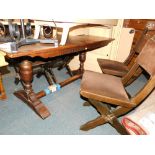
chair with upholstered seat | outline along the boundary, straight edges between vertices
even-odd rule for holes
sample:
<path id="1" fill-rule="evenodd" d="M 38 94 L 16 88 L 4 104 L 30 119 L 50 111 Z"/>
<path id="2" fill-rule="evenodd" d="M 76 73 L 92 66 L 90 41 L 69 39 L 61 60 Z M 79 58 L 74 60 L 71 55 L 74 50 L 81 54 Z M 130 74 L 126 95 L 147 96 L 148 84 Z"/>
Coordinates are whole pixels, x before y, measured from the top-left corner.
<path id="1" fill-rule="evenodd" d="M 0 100 L 2 100 L 6 99 L 6 95 L 2 81 L 2 76 L 0 72 Z"/>
<path id="2" fill-rule="evenodd" d="M 84 98 L 88 99 L 88 101 L 83 105 L 91 105 L 96 108 L 97 112 L 101 115 L 97 118 L 83 125 L 82 125 L 80 129 L 86 131 L 93 128 L 106 123 L 110 123 L 116 130 L 122 134 L 127 134 L 117 119 L 120 116 L 124 115 L 133 109 L 141 103 L 151 92 L 155 87 L 155 62 L 154 64 L 155 56 L 155 36 L 151 38 L 150 38 L 147 42 L 138 56 L 134 64 L 127 74 L 123 77 L 122 78 L 115 76 L 107 74 L 103 74 L 91 71 L 85 71 L 83 75 L 81 84 L 80 93 Z M 136 70 L 140 68 L 146 72 L 149 76 L 149 78 L 147 82 L 143 88 L 139 90 L 137 94 L 133 96 L 129 95 L 125 88 L 126 83 L 130 80 L 136 71 Z"/>
<path id="3" fill-rule="evenodd" d="M 151 24 L 149 21 L 149 25 L 147 25 L 138 41 L 135 46 L 134 49 L 132 49 L 129 55 L 125 61 L 123 62 L 113 61 L 115 60 L 99 59 L 97 60 L 100 67 L 103 73 L 113 75 L 120 77 L 122 77 L 127 73 L 134 63 L 135 60 L 137 56 L 141 51 L 146 42 L 151 36 L 148 32 L 152 32 L 155 31 L 155 24 Z M 137 70 L 137 71 L 133 77 L 128 83 L 129 84 L 137 78 L 142 72 L 141 70 Z"/>

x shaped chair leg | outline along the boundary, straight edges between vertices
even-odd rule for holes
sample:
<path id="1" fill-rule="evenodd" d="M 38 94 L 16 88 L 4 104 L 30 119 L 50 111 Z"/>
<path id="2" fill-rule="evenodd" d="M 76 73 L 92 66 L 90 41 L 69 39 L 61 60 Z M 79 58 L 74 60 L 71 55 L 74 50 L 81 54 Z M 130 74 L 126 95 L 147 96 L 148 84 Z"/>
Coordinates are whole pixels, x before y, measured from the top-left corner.
<path id="1" fill-rule="evenodd" d="M 100 116 L 93 120 L 88 122 L 80 127 L 81 130 L 86 131 L 87 131 L 96 127 L 100 125 L 102 125 L 108 122 L 109 123 L 121 134 L 125 135 L 128 134 L 124 127 L 121 125 L 117 118 L 111 111 L 111 107 L 106 104 L 90 99 L 89 98 L 89 102 L 85 102 L 84 105 L 84 106 L 88 106 L 91 105 L 95 107 L 97 111 L 101 114 Z"/>

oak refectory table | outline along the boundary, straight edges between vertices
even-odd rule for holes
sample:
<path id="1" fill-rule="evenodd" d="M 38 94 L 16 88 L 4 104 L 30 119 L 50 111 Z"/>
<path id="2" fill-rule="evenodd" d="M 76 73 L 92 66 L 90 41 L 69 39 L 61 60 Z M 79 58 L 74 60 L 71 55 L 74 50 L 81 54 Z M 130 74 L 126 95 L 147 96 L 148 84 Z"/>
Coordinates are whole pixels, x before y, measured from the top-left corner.
<path id="1" fill-rule="evenodd" d="M 14 59 L 16 58 L 28 56 L 29 57 L 36 57 L 49 58 L 70 54 L 79 54 L 79 56 L 80 66 L 75 75 L 53 86 L 49 86 L 48 89 L 35 93 L 32 87 L 33 72 L 32 63 L 29 61 L 25 59 L 20 63 L 19 68 L 19 73 L 23 87 L 25 89 L 14 92 L 15 96 L 16 96 L 20 99 L 26 103 L 43 119 L 44 119 L 51 115 L 48 109 L 40 100 L 41 97 L 45 96 L 50 93 L 82 77 L 82 75 L 84 71 L 84 63 L 86 59 L 86 52 L 102 47 L 107 46 L 113 39 L 103 37 L 89 36 L 85 35 L 81 35 L 79 36 L 75 36 L 69 37 L 65 45 L 56 47 L 52 46 L 52 44 L 39 44 L 39 43 L 20 47 L 18 51 L 15 53 L 6 53 L 6 57 L 10 59 Z"/>

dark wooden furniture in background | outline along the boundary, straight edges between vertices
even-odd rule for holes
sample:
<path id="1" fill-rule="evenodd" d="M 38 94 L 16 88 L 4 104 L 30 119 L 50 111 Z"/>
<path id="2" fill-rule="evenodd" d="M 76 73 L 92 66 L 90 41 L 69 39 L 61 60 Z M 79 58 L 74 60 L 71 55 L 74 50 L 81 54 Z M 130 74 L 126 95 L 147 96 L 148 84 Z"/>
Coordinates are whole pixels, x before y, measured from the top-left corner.
<path id="1" fill-rule="evenodd" d="M 133 49 L 139 39 L 141 35 L 141 34 L 146 27 L 155 27 L 155 19 L 125 19 L 124 22 L 123 26 L 129 28 L 133 28 L 135 29 L 135 33 L 133 41 L 132 47 Z M 148 34 L 151 34 L 155 32 L 149 31 Z"/>
<path id="2" fill-rule="evenodd" d="M 2 76 L 0 72 L 0 100 L 2 100 L 6 99 L 6 95 L 3 84 L 2 80 Z"/>
<path id="3" fill-rule="evenodd" d="M 122 134 L 126 134 L 126 132 L 117 119 L 118 117 L 123 115 L 134 109 L 136 107 L 148 96 L 155 87 L 155 62 L 154 64 L 155 56 L 155 35 L 154 38 L 149 39 L 141 52 L 138 56 L 134 65 L 133 66 L 126 75 L 122 78 L 111 75 L 98 73 L 90 71 L 85 71 L 83 76 L 82 79 L 80 93 L 83 97 L 87 98 L 89 102 L 84 104 L 87 105 L 91 105 L 96 108 L 97 112 L 99 112 L 100 116 L 93 120 L 83 125 L 82 125 L 80 129 L 86 131 L 93 128 L 106 123 L 110 123 L 116 130 Z M 144 87 L 137 92 L 137 94 L 131 97 L 130 96 L 125 90 L 125 86 L 134 74 L 138 68 L 141 68 L 148 73 L 149 77 L 149 78 Z"/>
<path id="4" fill-rule="evenodd" d="M 155 34 L 155 22 L 149 21 L 148 21 L 141 34 L 140 33 L 140 37 L 136 40 L 136 43 L 134 47 L 132 48 L 130 53 L 126 60 L 124 62 L 120 62 L 112 60 L 102 59 L 98 59 L 98 63 L 103 73 L 113 75 L 120 77 L 126 76 L 125 75 L 133 65 L 137 56 L 141 51 L 145 45 L 145 44 L 149 38 L 151 38 L 152 35 Z M 142 70 L 137 70 L 137 71 L 133 77 L 129 82 L 128 84 L 136 79 L 142 72 Z M 149 26 L 148 24 L 149 22 Z"/>
<path id="5" fill-rule="evenodd" d="M 76 75 L 60 83 L 61 88 L 62 87 L 72 82 L 81 77 L 84 71 L 84 64 L 86 57 L 86 52 L 90 51 L 94 49 L 102 47 L 107 45 L 114 39 L 111 39 L 103 37 L 89 36 L 83 35 L 81 36 L 77 36 L 69 37 L 67 41 L 66 45 L 57 47 L 58 48 L 52 47 L 52 45 L 51 44 L 47 45 L 48 44 L 36 44 L 24 46 L 21 47 L 17 53 L 6 53 L 6 57 L 10 59 L 14 59 L 16 58 L 29 56 L 30 57 L 34 57 L 49 58 L 66 55 L 69 54 L 79 54 L 80 65 L 79 69 L 75 72 L 73 73 L 77 73 Z M 23 101 L 27 103 L 40 117 L 44 119 L 51 115 L 50 114 L 50 113 L 46 106 L 39 100 L 41 97 L 46 96 L 45 92 L 43 91 L 38 92 L 40 93 L 35 93 L 32 87 L 33 71 L 31 62 L 27 60 L 23 60 L 19 66 L 19 73 L 24 89 L 16 92 L 14 94 Z"/>

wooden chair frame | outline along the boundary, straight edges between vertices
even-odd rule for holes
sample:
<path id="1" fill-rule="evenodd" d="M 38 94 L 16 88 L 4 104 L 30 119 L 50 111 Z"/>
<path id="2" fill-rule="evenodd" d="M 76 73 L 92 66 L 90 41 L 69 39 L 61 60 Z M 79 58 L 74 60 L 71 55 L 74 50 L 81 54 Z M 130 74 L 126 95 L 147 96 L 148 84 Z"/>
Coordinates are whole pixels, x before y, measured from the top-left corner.
<path id="1" fill-rule="evenodd" d="M 4 87 L 2 81 L 2 76 L 0 72 L 0 100 L 2 100 L 6 99 L 6 95 Z"/>

